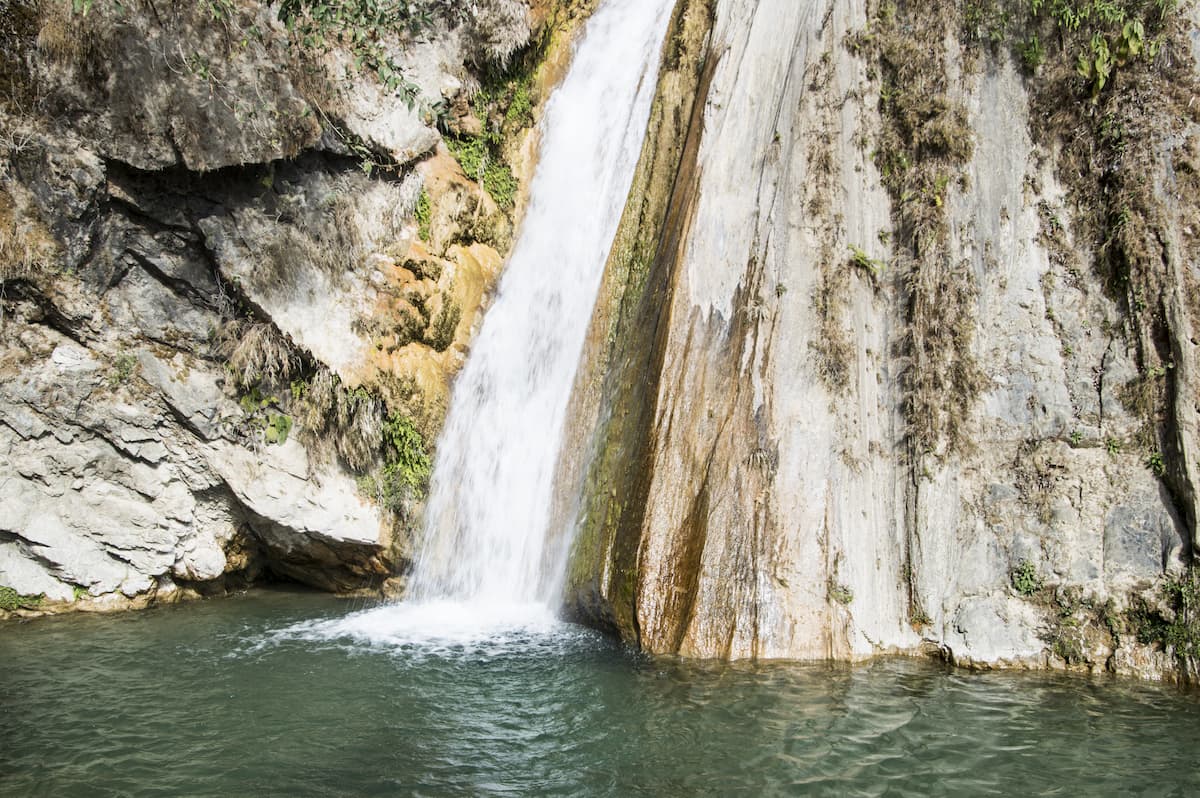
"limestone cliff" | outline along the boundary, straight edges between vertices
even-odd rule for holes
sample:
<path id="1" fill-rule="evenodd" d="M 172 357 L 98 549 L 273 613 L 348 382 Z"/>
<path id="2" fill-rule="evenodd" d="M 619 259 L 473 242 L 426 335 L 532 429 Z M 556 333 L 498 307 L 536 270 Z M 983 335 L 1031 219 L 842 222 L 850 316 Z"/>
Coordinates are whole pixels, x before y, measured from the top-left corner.
<path id="1" fill-rule="evenodd" d="M 308 3 L 5 0 L 0 5 L 0 506 L 0 613 L 120 607 L 237 587 L 269 574 L 339 591 L 379 587 L 403 569 L 448 391 L 498 274 L 534 152 L 532 126 L 586 3 L 497 1 L 396 3 L 386 24 Z"/>
<path id="2" fill-rule="evenodd" d="M 640 172 L 608 270 L 574 404 L 578 453 L 564 458 L 561 513 L 579 524 L 566 601 L 574 616 L 612 628 L 647 650 L 701 657 L 859 659 L 886 652 L 929 652 L 970 665 L 1093 668 L 1161 677 L 1194 671 L 1197 653 L 1196 520 L 1196 210 L 1195 9 L 1170 3 L 1047 3 L 1039 14 L 1016 2 L 925 3 L 842 0 L 680 0 Z"/>

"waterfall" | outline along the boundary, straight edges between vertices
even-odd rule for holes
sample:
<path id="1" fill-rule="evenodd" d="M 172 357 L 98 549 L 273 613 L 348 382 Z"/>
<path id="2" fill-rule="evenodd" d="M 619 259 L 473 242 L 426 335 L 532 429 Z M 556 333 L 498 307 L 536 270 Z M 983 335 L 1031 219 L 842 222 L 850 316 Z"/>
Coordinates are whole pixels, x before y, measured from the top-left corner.
<path id="1" fill-rule="evenodd" d="M 487 313 L 468 361 L 457 379 L 434 467 L 424 536 L 409 589 L 411 602 L 459 602 L 488 609 L 545 604 L 558 596 L 566 551 L 547 552 L 548 540 L 564 538 L 548 530 L 554 478 L 567 406 L 604 268 L 639 157 L 654 91 L 661 47 L 673 0 L 605 0 L 585 26 L 568 75 L 549 100 L 542 122 L 542 144 L 526 216 L 494 302 Z"/>

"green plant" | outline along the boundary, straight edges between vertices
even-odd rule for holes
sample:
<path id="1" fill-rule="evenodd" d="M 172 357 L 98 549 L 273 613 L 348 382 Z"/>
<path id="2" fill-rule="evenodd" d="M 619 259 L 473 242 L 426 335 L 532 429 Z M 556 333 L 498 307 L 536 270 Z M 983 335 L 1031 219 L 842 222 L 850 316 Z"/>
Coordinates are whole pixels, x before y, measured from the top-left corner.
<path id="1" fill-rule="evenodd" d="M 397 479 L 403 484 L 415 490 L 423 490 L 431 473 L 431 461 L 423 438 L 411 418 L 393 412 L 384 420 L 382 433 L 386 451 L 385 473 Z"/>
<path id="2" fill-rule="evenodd" d="M 359 491 L 373 497 L 382 507 L 398 514 L 405 513 L 407 502 L 412 498 L 422 496 L 427 486 L 431 468 L 431 464 L 424 440 L 410 418 L 393 412 L 383 423 L 383 437 L 385 442 L 386 460 L 383 466 L 358 478 Z"/>
<path id="3" fill-rule="evenodd" d="M 251 415 L 268 408 L 274 405 L 278 405 L 278 398 L 274 396 L 264 394 L 258 385 L 254 385 L 247 390 L 239 397 L 238 402 L 244 413 Z"/>
<path id="4" fill-rule="evenodd" d="M 1162 478 L 1165 474 L 1165 462 L 1161 451 L 1154 451 L 1146 458 L 1146 465 L 1156 476 Z"/>
<path id="5" fill-rule="evenodd" d="M 1046 54 L 1045 49 L 1042 45 L 1036 33 L 1034 33 L 1021 44 L 1020 51 L 1022 62 L 1027 69 L 1031 72 L 1036 72 L 1044 62 Z"/>
<path id="6" fill-rule="evenodd" d="M 1185 673 L 1200 677 L 1200 569 L 1193 567 L 1181 576 L 1168 579 L 1163 586 L 1164 597 L 1171 605 L 1174 616 L 1163 629 L 1163 643 L 1170 647 Z"/>
<path id="7" fill-rule="evenodd" d="M 1121 443 L 1116 439 L 1112 437 L 1105 438 L 1105 449 L 1110 456 L 1115 456 L 1120 454 L 1121 450 Z"/>
<path id="8" fill-rule="evenodd" d="M 289 416 L 281 414 L 276 414 L 271 416 L 270 420 L 266 427 L 264 432 L 265 440 L 268 444 L 274 444 L 281 445 L 285 443 L 292 428 L 293 424 L 292 420 Z"/>
<path id="9" fill-rule="evenodd" d="M 1083 438 L 1083 433 L 1079 430 L 1074 430 L 1070 436 L 1070 444 L 1073 448 L 1077 448 L 1081 445 Z"/>
<path id="10" fill-rule="evenodd" d="M 465 174 L 484 188 L 501 209 L 508 210 L 514 206 L 517 187 L 517 182 L 511 170 L 496 151 L 496 145 L 489 143 L 484 136 L 463 136 L 446 138 L 447 146 L 461 166 Z"/>
<path id="11" fill-rule="evenodd" d="M 1025 560 L 1010 572 L 1010 579 L 1013 587 L 1021 596 L 1030 597 L 1043 588 L 1043 580 L 1037 572 L 1036 566 L 1032 562 Z"/>
<path id="12" fill-rule="evenodd" d="M 851 253 L 850 262 L 852 265 L 868 273 L 872 279 L 878 278 L 885 269 L 886 265 L 883 261 L 872 258 L 861 248 L 851 243 L 848 248 Z"/>
<path id="13" fill-rule="evenodd" d="M 12 612 L 21 609 L 37 609 L 45 600 L 44 594 L 30 595 L 19 594 L 15 589 L 5 586 L 0 586 L 0 610 Z"/>

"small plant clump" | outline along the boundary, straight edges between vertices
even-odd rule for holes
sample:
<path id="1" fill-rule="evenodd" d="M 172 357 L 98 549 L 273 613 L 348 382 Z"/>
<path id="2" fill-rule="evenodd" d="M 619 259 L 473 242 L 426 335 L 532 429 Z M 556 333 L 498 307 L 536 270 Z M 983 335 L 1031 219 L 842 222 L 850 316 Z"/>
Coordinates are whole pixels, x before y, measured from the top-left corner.
<path id="1" fill-rule="evenodd" d="M 379 469 L 360 478 L 358 483 L 360 491 L 374 497 L 382 507 L 398 513 L 404 510 L 407 501 L 424 496 L 432 468 L 432 463 L 424 439 L 411 418 L 394 412 L 383 423 L 383 436 L 386 452 L 384 465 Z"/>
<path id="2" fill-rule="evenodd" d="M 485 136 L 463 136 L 461 137 L 447 137 L 446 143 L 451 152 L 462 167 L 466 175 L 480 184 L 502 210 L 510 210 L 514 207 L 518 184 L 512 171 L 498 151 L 498 147 L 489 143 Z"/>
<path id="3" fill-rule="evenodd" d="M 886 264 L 882 260 L 871 258 L 861 247 L 851 244 L 847 247 L 851 253 L 850 262 L 852 265 L 865 273 L 873 280 L 878 278 L 886 268 Z"/>
<path id="4" fill-rule="evenodd" d="M 1163 628 L 1162 642 L 1170 648 L 1184 673 L 1190 678 L 1200 678 L 1200 569 L 1192 567 L 1183 575 L 1168 579 L 1164 585 L 1164 596 L 1174 610 L 1174 616 Z"/>
<path id="5" fill-rule="evenodd" d="M 288 416 L 283 414 L 273 414 L 270 419 L 264 431 L 264 439 L 269 444 L 283 445 L 286 442 L 293 425 L 292 419 Z"/>
<path id="6" fill-rule="evenodd" d="M 1032 596 L 1043 588 L 1043 580 L 1037 572 L 1036 566 L 1028 560 L 1022 562 L 1010 572 L 1011 584 L 1018 594 L 1027 598 Z"/>
<path id="7" fill-rule="evenodd" d="M 41 606 L 45 599 L 44 595 L 22 595 L 12 588 L 7 586 L 0 586 L 0 610 L 11 612 L 23 609 L 36 609 Z"/>
<path id="8" fill-rule="evenodd" d="M 1161 601 L 1149 601 L 1144 598 L 1135 599 L 1124 615 L 1122 631 L 1129 630 L 1141 645 L 1156 645 L 1174 657 L 1185 680 L 1200 681 L 1200 569 L 1194 565 L 1183 573 L 1167 577 L 1161 587 Z"/>
<path id="9" fill-rule="evenodd" d="M 122 350 L 113 360 L 107 376 L 107 384 L 110 389 L 114 389 L 129 382 L 137 370 L 138 362 L 136 355 Z"/>

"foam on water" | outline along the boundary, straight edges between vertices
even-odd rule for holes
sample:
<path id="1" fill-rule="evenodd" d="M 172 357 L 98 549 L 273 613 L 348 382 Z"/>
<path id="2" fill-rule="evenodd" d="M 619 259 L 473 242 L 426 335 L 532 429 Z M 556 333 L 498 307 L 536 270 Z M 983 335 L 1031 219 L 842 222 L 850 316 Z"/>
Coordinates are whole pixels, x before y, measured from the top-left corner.
<path id="1" fill-rule="evenodd" d="M 271 632 L 255 641 L 251 647 L 240 652 L 260 651 L 290 642 L 325 644 L 354 649 L 390 650 L 408 657 L 458 657 L 469 656 L 490 658 L 512 654 L 529 655 L 537 652 L 552 653 L 554 649 L 572 648 L 596 637 L 594 633 L 575 625 L 562 622 L 542 603 L 481 606 L 452 600 L 411 602 L 374 608 L 331 619 L 303 621 Z"/>

